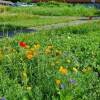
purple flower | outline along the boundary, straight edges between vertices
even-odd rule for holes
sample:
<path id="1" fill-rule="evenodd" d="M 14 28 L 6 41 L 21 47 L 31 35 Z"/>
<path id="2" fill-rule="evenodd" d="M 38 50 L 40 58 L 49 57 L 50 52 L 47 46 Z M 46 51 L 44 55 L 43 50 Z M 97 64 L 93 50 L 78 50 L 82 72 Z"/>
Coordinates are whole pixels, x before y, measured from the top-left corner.
<path id="1" fill-rule="evenodd" d="M 69 79 L 69 81 L 71 84 L 75 84 L 76 82 L 77 81 L 73 79 Z"/>
<path id="2" fill-rule="evenodd" d="M 2 97 L 0 100 L 6 100 L 5 97 Z"/>
<path id="3" fill-rule="evenodd" d="M 66 51 L 64 51 L 63 54 L 63 56 L 66 56 L 64 57 L 68 56 L 68 52 Z"/>
<path id="4" fill-rule="evenodd" d="M 61 89 L 65 89 L 65 85 L 63 84 L 60 85 Z"/>

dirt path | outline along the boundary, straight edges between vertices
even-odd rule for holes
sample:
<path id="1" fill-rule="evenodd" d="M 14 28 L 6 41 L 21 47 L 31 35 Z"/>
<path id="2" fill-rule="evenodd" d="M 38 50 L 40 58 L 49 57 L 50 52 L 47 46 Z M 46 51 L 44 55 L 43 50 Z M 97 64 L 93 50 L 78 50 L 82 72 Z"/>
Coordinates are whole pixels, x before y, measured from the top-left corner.
<path id="1" fill-rule="evenodd" d="M 73 26 L 82 24 L 87 23 L 91 21 L 93 21 L 100 20 L 100 17 L 93 17 L 92 20 L 88 20 L 88 18 L 86 17 L 81 17 L 81 18 L 77 20 L 64 23 L 53 24 L 49 25 L 40 26 L 28 28 L 29 29 L 33 29 L 37 31 L 44 30 L 55 29 L 62 28 L 68 26 Z"/>

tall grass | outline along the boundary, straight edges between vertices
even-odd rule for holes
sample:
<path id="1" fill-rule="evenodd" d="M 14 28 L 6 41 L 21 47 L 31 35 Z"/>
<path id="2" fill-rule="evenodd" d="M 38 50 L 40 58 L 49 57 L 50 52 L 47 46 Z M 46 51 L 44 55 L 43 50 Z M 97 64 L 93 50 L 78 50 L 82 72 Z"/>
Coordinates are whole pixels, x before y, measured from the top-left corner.
<path id="1" fill-rule="evenodd" d="M 88 8 L 82 5 L 76 4 L 78 5 L 74 5 L 70 4 L 70 5 L 65 4 L 61 4 L 58 6 L 54 6 L 56 5 L 52 6 L 47 5 L 43 6 L 44 5 L 40 6 L 26 7 L 14 7 L 10 8 L 12 7 L 9 8 L 9 12 L 16 13 L 24 13 L 22 12 L 29 14 L 41 15 L 50 16 L 90 16 L 95 14 L 96 10 L 95 8 Z"/>
<path id="2" fill-rule="evenodd" d="M 60 35 L 62 34 L 60 33 L 67 33 L 65 32 L 69 33 L 68 32 L 71 34 L 75 34 L 84 35 L 89 33 L 90 32 L 95 31 L 99 31 L 100 29 L 100 21 L 95 21 L 93 22 L 89 21 L 85 24 L 83 24 L 75 26 L 74 25 L 72 26 L 67 26 L 66 28 L 66 26 L 62 28 L 56 29 L 53 30 L 52 28 L 51 32 L 54 31 L 56 31 L 54 32 Z M 88 23 L 88 24 L 87 25 L 87 23 Z M 49 30 L 49 32 L 50 32 L 50 31 Z"/>

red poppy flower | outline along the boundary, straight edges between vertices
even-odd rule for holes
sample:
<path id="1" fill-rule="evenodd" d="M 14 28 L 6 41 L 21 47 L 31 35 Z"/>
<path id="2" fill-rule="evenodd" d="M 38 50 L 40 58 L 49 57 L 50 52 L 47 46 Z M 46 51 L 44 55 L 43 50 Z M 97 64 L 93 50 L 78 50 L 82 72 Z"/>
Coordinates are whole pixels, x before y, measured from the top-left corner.
<path id="1" fill-rule="evenodd" d="M 22 47 L 26 47 L 27 46 L 25 42 L 19 42 L 19 45 Z"/>

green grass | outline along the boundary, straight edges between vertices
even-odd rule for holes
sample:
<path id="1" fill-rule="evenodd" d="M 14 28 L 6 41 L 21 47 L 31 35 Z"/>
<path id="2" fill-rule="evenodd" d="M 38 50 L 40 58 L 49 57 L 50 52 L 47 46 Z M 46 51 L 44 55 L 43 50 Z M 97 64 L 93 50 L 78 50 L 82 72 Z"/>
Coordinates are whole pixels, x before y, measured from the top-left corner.
<path id="1" fill-rule="evenodd" d="M 0 17 L 0 24 L 5 25 L 21 26 L 26 27 L 32 27 L 45 25 L 50 24 L 61 23 L 66 22 L 64 23 L 77 19 L 76 17 L 64 17 L 66 16 L 53 17 L 47 16 L 49 17 L 35 15 L 25 14 L 24 13 L 22 14 L 23 13 L 17 14 L 9 14 L 5 13 L 7 14 L 1 14 Z"/>
<path id="2" fill-rule="evenodd" d="M 66 16 L 89 16 L 94 14 L 95 13 L 95 9 L 94 8 L 88 9 L 90 8 L 86 8 L 83 6 L 78 5 L 80 6 L 77 5 L 77 6 L 68 7 L 66 4 L 66 6 L 58 7 L 47 7 L 49 6 L 45 7 L 47 6 L 43 7 L 45 6 L 40 7 L 42 6 L 38 7 L 39 6 L 33 7 L 25 7 L 27 8 L 20 7 L 11 9 L 11 12 L 15 12 L 16 13 L 20 12 L 21 13 L 22 12 L 29 13 L 37 15 L 53 16 L 63 16 L 61 15 Z"/>
<path id="3" fill-rule="evenodd" d="M 93 21 L 87 21 L 87 23 L 86 24 L 82 24 L 77 26 L 77 25 L 76 26 L 74 25 L 73 26 L 68 26 L 67 27 L 65 26 L 63 28 L 59 28 L 59 29 L 53 30 L 52 28 L 51 33 L 52 31 L 55 31 L 55 33 L 56 33 L 58 34 L 61 35 L 61 33 L 66 33 L 66 32 L 68 33 L 71 34 L 72 32 L 73 34 L 79 34 L 80 35 L 82 34 L 84 35 L 85 34 L 89 33 L 89 32 L 96 31 L 100 30 L 100 21 L 97 20 L 97 21 L 94 21 L 94 24 Z M 88 24 L 87 24 L 88 23 Z M 91 24 L 92 23 L 92 24 Z"/>
<path id="4" fill-rule="evenodd" d="M 100 96 L 100 72 L 100 38 L 100 21 L 95 21 L 97 22 L 89 22 L 89 23 L 77 26 L 63 28 L 54 30 L 44 31 L 40 31 L 39 33 L 35 34 L 34 33 L 28 34 L 23 34 L 15 36 L 12 38 L 4 38 L 0 40 L 0 84 L 1 82 L 0 89 L 0 97 L 4 96 L 9 100 L 42 100 L 99 100 Z M 33 57 L 29 60 L 27 57 L 27 51 L 32 51 L 32 53 Z M 26 43 L 29 47 L 25 48 L 20 46 L 19 43 L 21 41 Z M 64 74 L 65 73 L 58 70 L 62 67 L 60 66 L 63 66 L 66 73 L 66 75 Z M 56 80 L 60 80 L 61 82 L 58 86 L 55 81 Z"/>
<path id="5" fill-rule="evenodd" d="M 6 7 L 5 10 L 6 12 L 17 13 L 24 13 L 36 15 L 51 16 L 91 16 L 96 15 L 94 14 L 98 11 L 94 8 L 89 8 L 82 5 L 76 4 L 77 5 L 68 4 L 64 4 L 64 3 L 56 5 L 52 4 L 52 5 L 45 3 L 41 4 L 35 5 L 31 7 Z M 2 6 L 0 11 L 3 12 L 4 12 L 4 8 Z"/>

